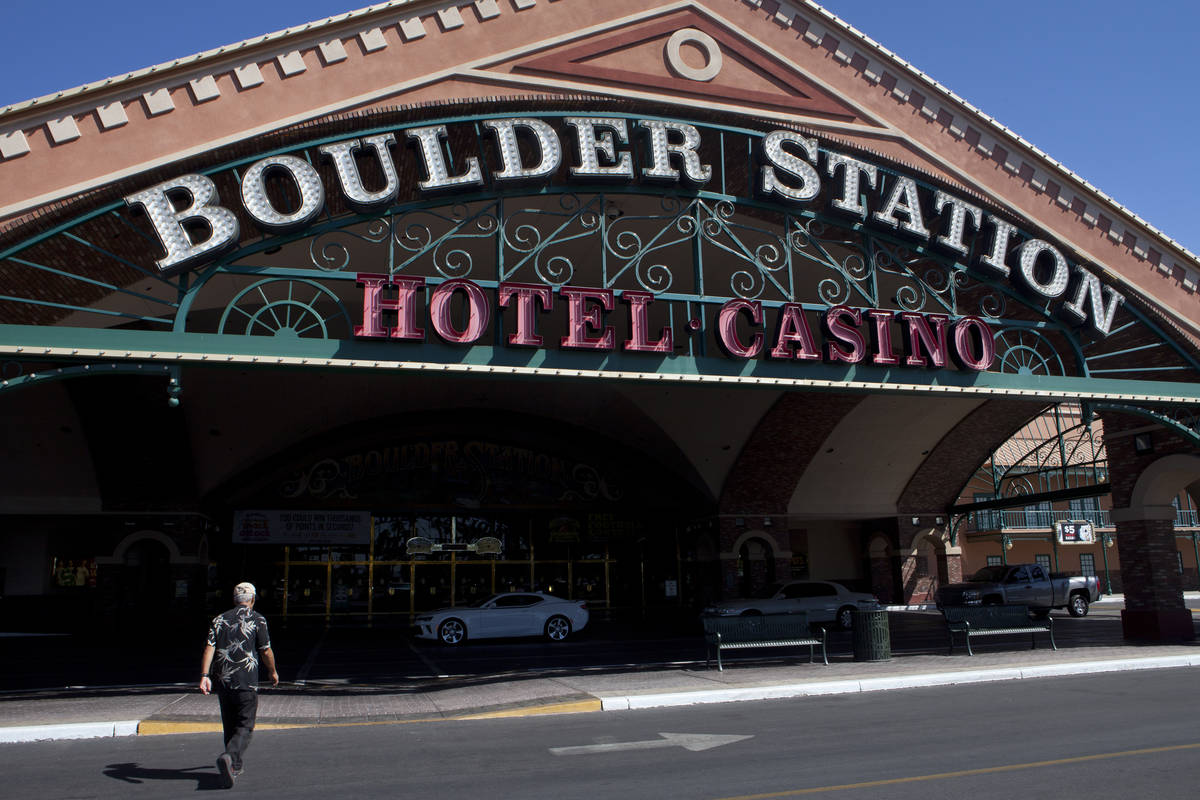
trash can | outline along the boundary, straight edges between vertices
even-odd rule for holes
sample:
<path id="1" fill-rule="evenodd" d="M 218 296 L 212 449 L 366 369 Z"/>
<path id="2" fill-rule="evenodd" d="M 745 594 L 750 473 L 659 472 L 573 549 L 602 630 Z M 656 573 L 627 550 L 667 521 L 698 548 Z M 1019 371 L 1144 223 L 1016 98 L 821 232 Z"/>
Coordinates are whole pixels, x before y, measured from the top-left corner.
<path id="1" fill-rule="evenodd" d="M 853 644 L 854 660 L 870 662 L 891 660 L 890 634 L 887 610 L 882 610 L 853 611 Z"/>

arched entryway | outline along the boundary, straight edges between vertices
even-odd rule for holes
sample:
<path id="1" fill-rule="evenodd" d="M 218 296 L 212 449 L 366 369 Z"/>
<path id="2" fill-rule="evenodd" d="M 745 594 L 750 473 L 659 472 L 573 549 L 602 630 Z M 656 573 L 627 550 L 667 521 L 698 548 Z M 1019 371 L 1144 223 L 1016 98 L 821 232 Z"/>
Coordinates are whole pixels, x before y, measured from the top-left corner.
<path id="1" fill-rule="evenodd" d="M 1136 640 L 1191 640 L 1196 638 L 1194 623 L 1183 597 L 1183 576 L 1176 545 L 1174 525 L 1176 510 L 1171 501 L 1182 491 L 1200 481 L 1200 456 L 1193 454 L 1194 445 L 1172 432 L 1156 425 L 1146 426 L 1143 419 L 1121 414 L 1110 414 L 1105 417 L 1106 443 L 1112 475 L 1113 520 L 1116 530 L 1125 600 L 1122 621 L 1125 638 Z"/>

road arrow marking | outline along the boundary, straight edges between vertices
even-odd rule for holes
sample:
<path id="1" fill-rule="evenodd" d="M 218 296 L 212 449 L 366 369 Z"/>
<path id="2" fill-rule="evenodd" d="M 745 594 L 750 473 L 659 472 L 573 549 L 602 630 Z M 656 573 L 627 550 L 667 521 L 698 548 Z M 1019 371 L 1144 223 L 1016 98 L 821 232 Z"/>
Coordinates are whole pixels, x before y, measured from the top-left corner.
<path id="1" fill-rule="evenodd" d="M 679 747 L 695 752 L 707 750 L 753 737 L 750 735 L 720 735 L 665 733 L 660 732 L 661 739 L 644 741 L 605 743 L 599 744 L 550 748 L 550 752 L 555 755 L 575 755 L 614 752 L 619 751 Z"/>

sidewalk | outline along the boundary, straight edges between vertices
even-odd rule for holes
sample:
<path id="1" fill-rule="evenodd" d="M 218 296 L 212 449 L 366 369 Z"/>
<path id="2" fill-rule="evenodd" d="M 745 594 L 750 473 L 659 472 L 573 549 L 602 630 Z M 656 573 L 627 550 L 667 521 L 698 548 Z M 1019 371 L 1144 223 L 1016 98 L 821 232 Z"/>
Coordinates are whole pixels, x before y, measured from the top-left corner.
<path id="1" fill-rule="evenodd" d="M 968 657 L 959 647 L 954 655 L 898 654 L 886 662 L 856 663 L 848 653 L 831 654 L 831 665 L 810 664 L 803 657 L 736 660 L 722 672 L 699 661 L 670 668 L 615 670 L 609 669 L 538 672 L 430 681 L 420 686 L 285 685 L 261 691 L 258 730 L 327 725 L 405 723 L 629 709 L 874 691 L 965 683 L 1191 666 L 1200 666 L 1200 643 L 1156 646 L 1082 646 L 1054 651 L 1040 642 L 1037 650 L 1029 650 L 1021 639 Z M 217 731 L 221 728 L 216 698 L 202 696 L 192 686 L 136 688 L 75 693 L 64 691 L 0 699 L 0 742 Z"/>

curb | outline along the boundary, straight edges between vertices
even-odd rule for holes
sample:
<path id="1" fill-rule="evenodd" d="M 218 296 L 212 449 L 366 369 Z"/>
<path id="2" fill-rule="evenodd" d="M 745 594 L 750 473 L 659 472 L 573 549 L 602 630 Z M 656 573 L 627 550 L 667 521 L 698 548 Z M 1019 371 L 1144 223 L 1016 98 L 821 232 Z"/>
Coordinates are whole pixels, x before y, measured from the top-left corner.
<path id="1" fill-rule="evenodd" d="M 600 697 L 602 710 L 608 711 L 789 698 L 795 697 L 859 693 L 885 690 L 1026 679 L 1106 672 L 1172 668 L 1200 665 L 1200 654 L 1185 656 L 1173 656 L 1043 665 L 1031 667 L 940 672 L 857 680 L 848 680 L 715 690 Z"/>
<path id="2" fill-rule="evenodd" d="M 119 721 L 9 727 L 0 727 L 0 743 L 34 742 L 39 741 L 93 738 L 106 738 L 138 735 L 139 720 Z"/>
<path id="3" fill-rule="evenodd" d="M 613 711 L 843 694 L 1074 675 L 1200 666 L 1200 653 L 1189 655 L 1118 659 L 1008 668 L 953 671 L 875 678 L 828 681 L 710 690 L 666 692 L 634 695 L 601 696 L 591 700 L 553 703 L 446 717 L 428 717 L 419 719 L 316 723 L 263 722 L 256 730 L 277 730 L 320 727 L 336 727 L 458 720 L 474 720 L 602 711 Z M 0 744 L 73 739 L 208 732 L 220 732 L 220 722 L 155 721 L 126 720 L 120 721 L 9 727 L 0 727 Z"/>

